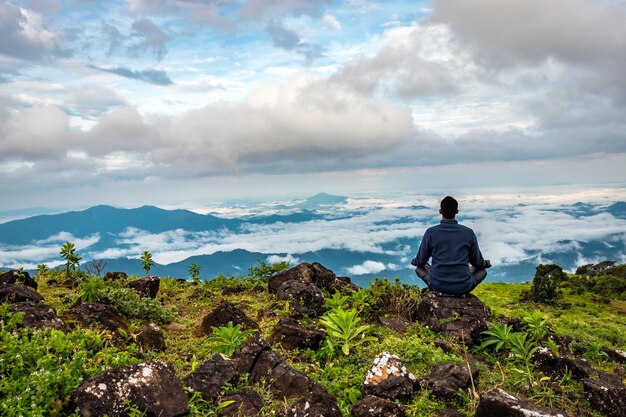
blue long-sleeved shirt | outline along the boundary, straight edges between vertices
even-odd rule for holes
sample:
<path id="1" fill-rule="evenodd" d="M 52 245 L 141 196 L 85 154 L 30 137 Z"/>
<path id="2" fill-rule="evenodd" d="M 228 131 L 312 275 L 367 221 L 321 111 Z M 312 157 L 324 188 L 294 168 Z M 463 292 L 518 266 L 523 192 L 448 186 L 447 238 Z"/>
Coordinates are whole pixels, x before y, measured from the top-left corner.
<path id="1" fill-rule="evenodd" d="M 468 263 L 479 269 L 487 268 L 488 264 L 483 258 L 479 248 L 476 236 L 472 229 L 459 224 L 456 220 L 449 220 L 443 219 L 440 224 L 427 229 L 421 242 L 417 255 L 411 262 L 414 266 L 423 267 L 432 256 L 431 270 L 428 275 L 429 287 L 437 291 L 452 294 L 466 294 L 474 287 Z"/>

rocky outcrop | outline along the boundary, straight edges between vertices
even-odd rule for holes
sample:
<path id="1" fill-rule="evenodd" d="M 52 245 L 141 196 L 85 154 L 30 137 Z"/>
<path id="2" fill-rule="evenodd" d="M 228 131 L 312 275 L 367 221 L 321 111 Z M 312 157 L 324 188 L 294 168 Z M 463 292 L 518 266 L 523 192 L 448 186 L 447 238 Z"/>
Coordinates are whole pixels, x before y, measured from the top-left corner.
<path id="1" fill-rule="evenodd" d="M 30 287 L 37 290 L 38 286 L 37 282 L 32 278 L 28 272 L 14 269 L 0 274 L 0 285 L 7 284 L 22 284 Z"/>
<path id="2" fill-rule="evenodd" d="M 276 294 L 281 286 L 286 282 L 291 281 L 296 281 L 308 283 L 312 283 L 320 289 L 324 289 L 330 292 L 334 292 L 337 279 L 333 271 L 324 267 L 320 264 L 316 262 L 311 264 L 304 262 L 291 269 L 276 274 L 269 278 L 268 283 L 268 288 L 269 292 Z"/>
<path id="3" fill-rule="evenodd" d="M 563 411 L 536 406 L 528 401 L 518 398 L 501 389 L 496 389 L 483 393 L 480 397 L 479 404 L 474 417 L 527 417 L 531 416 L 536 417 L 565 417 L 568 415 Z"/>
<path id="4" fill-rule="evenodd" d="M 237 369 L 234 362 L 229 358 L 221 354 L 216 354 L 208 360 L 204 361 L 197 369 L 184 378 L 184 382 L 191 392 L 200 392 L 203 398 L 208 401 L 215 401 L 220 394 L 221 387 L 228 384 L 237 382 L 241 374 Z"/>
<path id="5" fill-rule="evenodd" d="M 413 394 L 417 386 L 417 380 L 413 374 L 408 371 L 401 361 L 398 356 L 391 354 L 387 352 L 383 352 L 376 357 L 371 368 L 366 375 L 362 388 L 362 392 L 364 396 L 371 395 L 393 401 L 396 400 L 408 400 Z"/>
<path id="6" fill-rule="evenodd" d="M 171 364 L 159 362 L 144 362 L 110 370 L 83 383 L 71 396 L 71 402 L 81 416 L 86 417 L 104 416 L 115 417 L 129 415 L 126 411 L 129 405 L 134 407 L 150 416 L 173 417 L 188 415 L 188 401 L 183 388 Z"/>
<path id="7" fill-rule="evenodd" d="M 274 328 L 268 341 L 272 344 L 280 343 L 283 348 L 290 349 L 305 349 L 309 348 L 315 350 L 319 348 L 320 343 L 327 333 L 325 331 L 314 326 L 303 326 L 296 320 L 292 318 L 281 318 L 279 322 Z"/>
<path id="8" fill-rule="evenodd" d="M 141 296 L 153 299 L 157 296 L 160 285 L 160 278 L 155 276 L 145 279 L 141 279 L 129 282 L 128 287 L 133 289 L 138 292 Z"/>
<path id="9" fill-rule="evenodd" d="M 0 302 L 4 303 L 6 302 L 10 303 L 23 302 L 39 302 L 44 300 L 43 296 L 42 296 L 34 289 L 32 287 L 20 284 L 5 284 L 0 286 Z"/>
<path id="10" fill-rule="evenodd" d="M 351 406 L 350 410 L 352 417 L 407 417 L 401 406 L 393 401 L 371 395 L 368 395 L 363 398 Z"/>
<path id="11" fill-rule="evenodd" d="M 323 314 L 325 302 L 324 294 L 320 288 L 313 283 L 291 280 L 283 283 L 278 289 L 276 293 L 279 300 L 289 300 L 290 304 L 290 312 L 295 316 L 300 317 L 306 315 L 310 317 L 318 317 Z"/>
<path id="12" fill-rule="evenodd" d="M 222 300 L 217 307 L 204 317 L 202 322 L 196 333 L 199 335 L 208 335 L 212 333 L 212 327 L 220 327 L 227 326 L 229 322 L 233 322 L 233 326 L 240 324 L 243 329 L 258 329 L 258 324 L 247 316 L 242 310 L 226 300 Z"/>
<path id="13" fill-rule="evenodd" d="M 108 304 L 89 302 L 78 304 L 71 308 L 67 315 L 68 317 L 77 322 L 83 327 L 99 327 L 116 333 L 120 328 L 127 333 L 129 330 L 129 324 L 125 317 L 114 307 Z"/>
<path id="14" fill-rule="evenodd" d="M 327 393 L 316 393 L 311 393 L 293 403 L 287 413 L 287 417 L 342 417 L 335 396 Z"/>
<path id="15" fill-rule="evenodd" d="M 165 351 L 166 347 L 166 343 L 165 338 L 162 331 L 159 326 L 153 323 L 150 323 L 141 327 L 140 332 L 137 337 L 139 344 L 145 349 L 157 352 Z"/>
<path id="16" fill-rule="evenodd" d="M 626 417 L 626 388 L 619 377 L 609 376 L 611 375 L 601 374 L 599 379 L 584 378 L 582 381 L 585 394 L 591 405 L 605 416 L 610 417 Z"/>
<path id="17" fill-rule="evenodd" d="M 223 397 L 222 398 L 222 403 L 229 401 L 233 401 L 233 402 L 220 410 L 220 414 L 224 417 L 254 417 L 260 415 L 263 407 L 263 402 L 261 396 L 256 391 L 246 388 L 240 391 L 237 391 Z"/>
<path id="18" fill-rule="evenodd" d="M 11 304 L 10 308 L 13 313 L 22 312 L 24 315 L 21 327 L 34 328 L 41 330 L 50 329 L 59 330 L 65 332 L 68 330 L 65 324 L 57 315 L 55 310 L 50 306 L 39 303 L 29 302 L 20 302 Z"/>
<path id="19" fill-rule="evenodd" d="M 431 393 L 436 397 L 448 401 L 454 399 L 457 395 L 459 391 L 465 392 L 468 388 L 472 387 L 472 380 L 476 385 L 479 375 L 478 369 L 472 366 L 441 363 L 430 367 L 430 374 L 420 381 L 422 387 L 430 389 Z"/>
<path id="20" fill-rule="evenodd" d="M 425 290 L 418 308 L 418 319 L 421 324 L 436 332 L 444 332 L 452 336 L 470 346 L 479 344 L 481 332 L 487 330 L 490 313 L 486 306 L 476 297 L 471 294 L 460 296 L 452 296 L 430 290 Z"/>

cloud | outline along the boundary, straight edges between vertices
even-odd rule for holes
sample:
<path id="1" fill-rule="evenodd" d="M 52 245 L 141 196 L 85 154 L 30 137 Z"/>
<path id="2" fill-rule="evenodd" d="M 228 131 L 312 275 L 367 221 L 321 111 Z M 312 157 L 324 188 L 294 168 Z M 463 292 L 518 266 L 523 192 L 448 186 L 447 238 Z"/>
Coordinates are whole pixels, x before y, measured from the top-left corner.
<path id="1" fill-rule="evenodd" d="M 245 18 L 253 20 L 262 20 L 268 18 L 274 18 L 279 16 L 292 15 L 296 16 L 303 15 L 314 16 L 319 16 L 325 8 L 330 4 L 330 0 L 308 1 L 310 0 L 252 0 L 238 11 L 239 15 Z"/>
<path id="2" fill-rule="evenodd" d="M 96 234 L 84 237 L 76 237 L 68 232 L 61 232 L 44 240 L 35 242 L 29 245 L 15 246 L 10 246 L 0 245 L 0 265 L 7 267 L 29 267 L 41 263 L 47 263 L 51 266 L 62 264 L 63 262 L 59 253 L 62 244 L 67 241 L 71 241 L 75 244 L 77 251 L 85 251 L 100 240 L 100 235 Z"/>
<path id="3" fill-rule="evenodd" d="M 294 266 L 300 263 L 299 259 L 289 254 L 285 256 L 273 255 L 269 256 L 266 258 L 266 262 L 270 264 L 274 264 L 282 262 L 289 262 L 290 266 Z"/>
<path id="4" fill-rule="evenodd" d="M 132 46 L 131 51 L 138 52 L 146 50 L 151 50 L 159 61 L 162 60 L 167 51 L 165 45 L 171 38 L 164 32 L 153 22 L 147 18 L 143 18 L 134 22 L 132 26 L 134 32 L 134 37 L 138 37 L 142 40 Z"/>
<path id="5" fill-rule="evenodd" d="M 329 27 L 334 30 L 341 30 L 342 26 L 335 16 L 331 15 L 324 15 L 322 21 Z"/>
<path id="6" fill-rule="evenodd" d="M 310 63 L 314 60 L 323 56 L 325 50 L 326 49 L 320 46 L 301 41 L 300 36 L 294 31 L 287 28 L 281 24 L 274 21 L 267 26 L 266 30 L 272 39 L 274 46 L 283 49 L 291 51 L 296 51 L 302 54 L 305 58 L 307 63 Z"/>
<path id="7" fill-rule="evenodd" d="M 70 56 L 70 52 L 62 48 L 63 36 L 47 28 L 41 16 L 33 11 L 15 6 L 3 0 L 0 3 L 0 53 L 24 60 L 37 61 L 52 57 Z"/>
<path id="8" fill-rule="evenodd" d="M 381 272 L 386 269 L 385 265 L 384 263 L 370 260 L 363 262 L 363 265 L 358 265 L 348 268 L 348 273 L 352 275 L 377 274 Z"/>
<path id="9" fill-rule="evenodd" d="M 101 71 L 121 76 L 126 78 L 139 80 L 151 84 L 165 86 L 174 84 L 173 83 L 165 71 L 157 70 L 146 70 L 136 71 L 124 67 L 106 68 L 100 67 L 93 65 L 89 65 L 89 67 Z"/>

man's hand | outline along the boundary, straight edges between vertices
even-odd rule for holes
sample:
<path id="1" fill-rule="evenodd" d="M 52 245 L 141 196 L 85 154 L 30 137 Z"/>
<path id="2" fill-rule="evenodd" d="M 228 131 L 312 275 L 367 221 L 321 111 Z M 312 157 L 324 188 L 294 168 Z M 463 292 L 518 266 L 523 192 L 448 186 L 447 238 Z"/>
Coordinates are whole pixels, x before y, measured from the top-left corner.
<path id="1" fill-rule="evenodd" d="M 490 260 L 486 260 L 486 262 L 487 268 L 493 267 L 492 266 L 492 264 Z"/>

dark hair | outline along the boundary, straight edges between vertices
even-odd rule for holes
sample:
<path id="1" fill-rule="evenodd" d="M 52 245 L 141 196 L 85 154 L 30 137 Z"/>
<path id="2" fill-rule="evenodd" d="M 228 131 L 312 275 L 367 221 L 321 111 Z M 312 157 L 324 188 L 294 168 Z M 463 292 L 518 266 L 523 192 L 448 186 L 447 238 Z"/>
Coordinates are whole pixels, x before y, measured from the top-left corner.
<path id="1" fill-rule="evenodd" d="M 440 206 L 442 214 L 445 219 L 454 219 L 458 209 L 458 202 L 454 198 L 450 196 L 446 196 L 441 202 Z"/>

